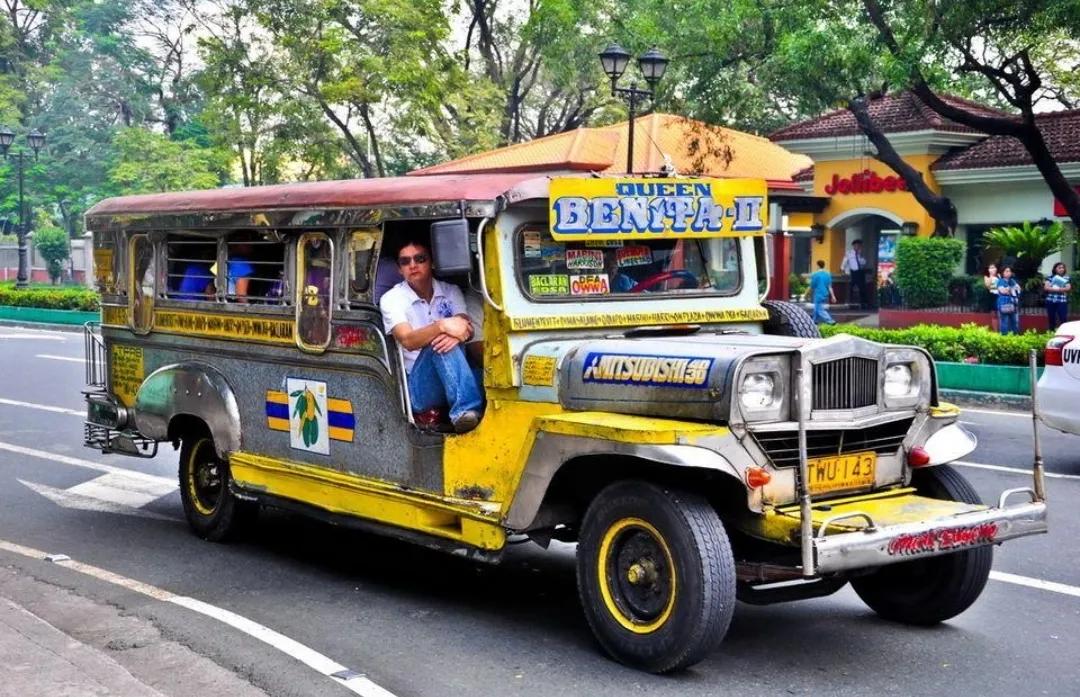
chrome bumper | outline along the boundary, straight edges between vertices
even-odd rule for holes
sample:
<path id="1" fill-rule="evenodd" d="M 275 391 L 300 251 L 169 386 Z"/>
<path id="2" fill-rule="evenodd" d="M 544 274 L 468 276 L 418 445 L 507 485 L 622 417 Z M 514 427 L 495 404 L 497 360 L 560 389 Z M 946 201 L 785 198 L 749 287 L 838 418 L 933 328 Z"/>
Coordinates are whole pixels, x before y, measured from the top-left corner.
<path id="1" fill-rule="evenodd" d="M 816 573 L 823 574 L 870 568 L 917 559 L 941 555 L 1030 535 L 1048 532 L 1046 502 L 1037 500 L 1033 489 L 1010 489 L 1003 493 L 996 508 L 960 514 L 944 519 L 879 527 L 872 524 L 858 532 L 825 535 L 828 525 L 841 519 L 832 519 L 821 526 L 812 543 Z M 1017 492 L 1030 495 L 1031 502 L 1006 506 L 1006 499 Z M 865 514 L 847 514 L 843 518 L 860 517 L 870 520 Z"/>

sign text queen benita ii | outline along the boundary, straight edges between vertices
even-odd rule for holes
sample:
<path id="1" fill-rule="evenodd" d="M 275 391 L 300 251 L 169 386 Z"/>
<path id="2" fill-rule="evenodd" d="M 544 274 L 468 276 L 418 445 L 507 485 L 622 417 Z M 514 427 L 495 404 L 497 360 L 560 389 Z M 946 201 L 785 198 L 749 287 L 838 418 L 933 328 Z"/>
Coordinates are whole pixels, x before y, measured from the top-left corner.
<path id="1" fill-rule="evenodd" d="M 761 195 L 714 195 L 714 186 L 724 187 L 728 182 L 649 180 L 640 181 L 576 180 L 582 191 L 576 186 L 566 192 L 552 190 L 551 230 L 555 236 L 571 235 L 655 233 L 659 234 L 745 232 L 761 231 L 764 225 L 762 218 L 765 197 Z M 598 192 L 596 187 L 605 185 L 608 191 Z"/>

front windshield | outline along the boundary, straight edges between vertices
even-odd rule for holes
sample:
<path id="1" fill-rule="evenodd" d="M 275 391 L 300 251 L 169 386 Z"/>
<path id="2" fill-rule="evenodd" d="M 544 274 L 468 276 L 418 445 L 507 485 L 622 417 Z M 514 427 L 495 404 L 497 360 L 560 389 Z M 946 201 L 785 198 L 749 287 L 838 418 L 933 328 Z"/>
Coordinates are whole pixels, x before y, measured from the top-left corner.
<path id="1" fill-rule="evenodd" d="M 721 238 L 638 239 L 564 242 L 554 240 L 546 226 L 528 226 L 519 231 L 517 239 L 518 277 L 522 288 L 530 298 L 538 300 L 587 300 L 602 296 L 628 299 L 660 296 L 701 295 L 733 295 L 740 288 L 741 280 L 738 238 L 727 237 Z"/>

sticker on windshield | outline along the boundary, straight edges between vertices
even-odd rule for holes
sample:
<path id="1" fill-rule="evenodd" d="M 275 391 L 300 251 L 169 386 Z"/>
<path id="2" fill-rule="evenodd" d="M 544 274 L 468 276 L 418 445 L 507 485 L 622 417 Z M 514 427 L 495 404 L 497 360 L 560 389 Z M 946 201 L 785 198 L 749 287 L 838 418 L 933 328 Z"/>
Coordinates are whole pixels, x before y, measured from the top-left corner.
<path id="1" fill-rule="evenodd" d="M 529 291 L 532 296 L 565 296 L 570 294 L 570 283 L 569 276 L 562 274 L 534 274 L 529 277 Z"/>
<path id="2" fill-rule="evenodd" d="M 604 251 L 597 249 L 568 249 L 566 252 L 566 266 L 568 270 L 599 270 L 604 268 Z"/>
<path id="3" fill-rule="evenodd" d="M 651 264 L 653 261 L 651 248 L 643 245 L 634 245 L 619 249 L 616 253 L 616 258 L 618 267 L 627 267 L 647 265 Z"/>
<path id="4" fill-rule="evenodd" d="M 528 230 L 523 233 L 523 256 L 526 258 L 542 258 L 541 235 L 539 231 L 533 230 Z"/>
<path id="5" fill-rule="evenodd" d="M 570 275 L 570 294 L 574 296 L 599 295 L 605 295 L 610 293 L 609 279 L 607 274 L 591 274 L 587 275 Z"/>
<path id="6" fill-rule="evenodd" d="M 582 376 L 582 382 L 591 383 L 702 388 L 707 386 L 709 373 L 713 363 L 713 358 L 694 357 L 650 356 L 627 354 L 590 353 L 586 356 Z"/>
<path id="7" fill-rule="evenodd" d="M 540 248 L 540 257 L 546 261 L 553 263 L 562 261 L 565 257 L 565 246 L 561 243 L 548 240 L 542 240 Z"/>

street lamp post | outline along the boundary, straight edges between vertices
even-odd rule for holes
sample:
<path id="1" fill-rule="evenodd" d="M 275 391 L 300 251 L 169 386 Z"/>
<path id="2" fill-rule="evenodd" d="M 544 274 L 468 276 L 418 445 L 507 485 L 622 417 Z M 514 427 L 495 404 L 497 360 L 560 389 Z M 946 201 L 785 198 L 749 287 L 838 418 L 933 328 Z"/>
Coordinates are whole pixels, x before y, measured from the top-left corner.
<path id="1" fill-rule="evenodd" d="M 629 106 L 629 131 L 627 161 L 627 174 L 633 174 L 634 128 L 634 122 L 637 106 L 645 100 L 654 98 L 656 85 L 663 76 L 669 61 L 655 46 L 637 59 L 639 68 L 648 86 L 647 90 L 638 88 L 636 81 L 631 83 L 629 89 L 616 86 L 618 81 L 625 71 L 631 55 L 616 43 L 611 43 L 599 56 L 604 71 L 611 81 L 611 94 L 622 98 Z"/>
<path id="2" fill-rule="evenodd" d="M 16 289 L 24 289 L 28 287 L 30 274 L 29 253 L 27 241 L 30 225 L 27 218 L 24 195 L 24 175 L 26 151 L 24 147 L 9 155 L 9 151 L 16 135 L 9 129 L 5 127 L 0 127 L 0 149 L 6 161 L 12 157 L 16 160 L 19 198 L 18 209 L 19 223 L 16 229 L 18 244 L 18 270 L 16 278 Z M 26 134 L 27 142 L 33 152 L 36 161 L 40 150 L 45 144 L 46 136 L 35 129 Z"/>

